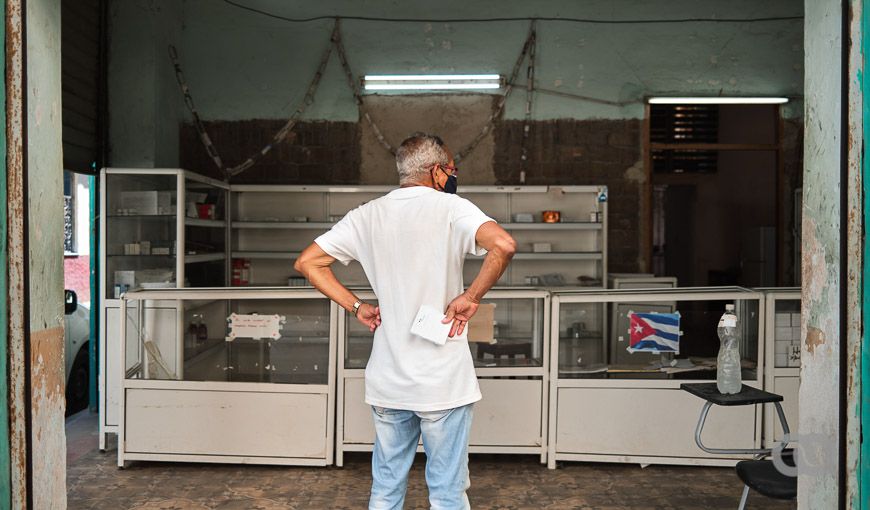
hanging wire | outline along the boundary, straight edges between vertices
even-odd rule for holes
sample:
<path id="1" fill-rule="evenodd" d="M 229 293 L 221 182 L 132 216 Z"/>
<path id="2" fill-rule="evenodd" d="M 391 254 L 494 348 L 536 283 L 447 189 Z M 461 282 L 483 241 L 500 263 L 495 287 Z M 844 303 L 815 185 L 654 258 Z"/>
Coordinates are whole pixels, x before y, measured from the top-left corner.
<path id="1" fill-rule="evenodd" d="M 241 164 L 229 168 L 225 166 L 205 127 L 197 110 L 180 64 L 177 50 L 174 45 L 169 45 L 169 54 L 175 69 L 176 80 L 184 97 L 185 104 L 194 119 L 194 126 L 206 151 L 219 170 L 224 173 L 227 178 L 235 176 L 253 166 L 277 145 L 285 141 L 308 106 L 314 102 L 314 97 L 323 75 L 333 49 L 334 41 L 338 35 L 339 25 L 336 19 L 330 42 L 324 52 L 319 64 L 302 100 L 286 122 L 273 136 L 269 143 L 246 159 Z"/>
<path id="2" fill-rule="evenodd" d="M 189 88 L 184 77 L 179 61 L 177 51 L 174 45 L 169 45 L 168 49 L 170 58 L 174 66 L 176 79 L 183 95 L 185 105 L 193 117 L 195 128 L 204 147 L 208 155 L 213 161 L 219 170 L 224 171 L 224 166 L 217 150 L 206 131 L 206 130 L 197 110 Z"/>
<path id="3" fill-rule="evenodd" d="M 520 17 L 458 18 L 394 18 L 367 16 L 341 16 L 344 20 L 384 22 L 398 22 L 402 23 L 413 22 L 448 23 L 477 23 L 527 21 L 567 22 L 593 24 L 651 24 L 674 23 L 696 23 L 700 22 L 715 23 L 747 23 L 804 20 L 804 16 L 778 16 L 747 18 L 674 18 L 652 19 L 619 19 L 613 20 L 593 18 L 581 18 L 554 16 L 546 17 Z M 276 14 L 263 10 L 244 5 L 232 0 L 223 0 L 223 2 L 234 7 L 271 18 L 294 23 L 303 23 L 335 18 L 335 15 L 325 15 L 302 18 L 295 18 Z"/>
<path id="4" fill-rule="evenodd" d="M 339 29 L 339 23 L 336 18 L 330 42 L 324 52 L 317 69 L 306 91 L 306 93 L 302 101 L 284 125 L 276 132 L 271 141 L 258 152 L 249 157 L 241 164 L 231 168 L 227 171 L 229 178 L 239 174 L 252 166 L 270 152 L 274 146 L 284 142 L 288 138 L 290 133 L 308 106 L 314 102 L 314 97 L 323 75 L 333 49 L 333 45 L 332 40 L 338 37 Z"/>
<path id="5" fill-rule="evenodd" d="M 531 125 L 532 105 L 534 95 L 535 79 L 535 60 L 536 38 L 536 23 L 532 21 L 529 35 L 530 41 L 526 78 L 526 100 L 524 121 L 521 145 L 521 160 L 520 162 L 521 180 L 524 180 L 525 173 L 528 163 L 528 143 Z"/>
<path id="6" fill-rule="evenodd" d="M 456 161 L 459 161 L 473 151 L 483 139 L 491 130 L 496 120 L 500 118 L 504 110 L 505 104 L 513 89 L 522 64 L 529 52 L 533 43 L 535 36 L 535 24 L 531 21 L 528 35 L 526 39 L 522 50 L 517 60 L 505 85 L 505 90 L 481 131 L 468 145 L 456 152 L 455 157 Z"/>
<path id="7" fill-rule="evenodd" d="M 395 156 L 396 152 L 395 148 L 388 142 L 383 134 L 372 118 L 370 114 L 365 107 L 362 95 L 358 83 L 353 74 L 348 62 L 339 27 L 340 20 L 337 17 L 335 21 L 336 27 L 332 41 L 336 48 L 339 59 L 346 76 L 348 84 L 354 96 L 355 101 L 363 117 L 372 129 L 375 136 L 380 145 L 391 154 Z"/>
<path id="8" fill-rule="evenodd" d="M 333 50 L 337 53 L 349 87 L 362 116 L 371 128 L 380 145 L 391 154 L 395 156 L 396 150 L 386 139 L 382 131 L 367 110 L 359 85 L 350 67 L 342 40 L 340 18 L 334 18 L 334 25 L 329 44 L 324 53 L 302 101 L 284 125 L 263 148 L 253 154 L 240 164 L 233 167 L 226 167 L 205 128 L 194 102 L 179 61 L 177 49 L 173 45 L 169 45 L 169 55 L 175 69 L 176 79 L 183 95 L 185 103 L 194 120 L 194 126 L 208 155 L 227 178 L 236 176 L 253 166 L 277 145 L 286 141 L 290 133 L 307 107 L 314 101 L 314 97 Z M 507 99 L 514 88 L 519 71 L 528 54 L 530 58 L 527 73 L 527 84 L 526 123 L 524 129 L 523 154 L 530 120 L 532 99 L 534 90 L 534 50 L 536 39 L 535 21 L 532 21 L 522 50 L 505 85 L 505 90 L 480 132 L 471 142 L 455 153 L 455 159 L 459 161 L 472 152 L 492 129 L 494 124 L 502 115 Z"/>

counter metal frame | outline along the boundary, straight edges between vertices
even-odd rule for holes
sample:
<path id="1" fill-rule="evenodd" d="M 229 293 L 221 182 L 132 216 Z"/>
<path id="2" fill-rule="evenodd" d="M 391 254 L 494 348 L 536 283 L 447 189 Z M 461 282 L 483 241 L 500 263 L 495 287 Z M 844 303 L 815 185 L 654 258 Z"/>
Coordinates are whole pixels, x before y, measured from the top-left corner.
<path id="1" fill-rule="evenodd" d="M 636 378 L 604 379 L 559 377 L 560 310 L 565 304 L 576 303 L 600 304 L 622 302 L 655 303 L 660 302 L 749 300 L 758 302 L 758 334 L 756 380 L 743 382 L 749 386 L 763 390 L 764 380 L 765 342 L 764 331 L 765 305 L 763 293 L 739 287 L 701 287 L 697 288 L 604 290 L 553 292 L 551 319 L 550 375 L 548 467 L 555 470 L 557 461 L 626 462 L 644 464 L 667 464 L 733 466 L 741 457 L 724 458 L 698 452 L 687 428 L 685 435 L 658 443 L 651 443 L 640 429 L 634 438 L 605 428 L 605 407 L 610 405 L 624 423 L 635 423 L 639 429 L 647 425 L 655 427 L 656 420 L 690 428 L 698 412 L 695 402 L 679 390 L 682 383 L 704 381 L 691 379 L 654 379 Z M 586 442 L 583 437 L 601 436 L 608 446 L 592 452 L 560 441 L 559 423 L 585 416 L 592 420 L 592 416 L 584 411 L 586 404 L 595 410 L 598 425 L 578 424 L 576 434 L 570 433 L 573 442 L 580 444 Z M 762 427 L 761 409 L 752 409 L 743 416 L 725 418 L 714 412 L 717 424 L 729 420 L 750 420 L 750 426 L 739 425 L 748 434 L 740 439 L 751 448 L 760 448 Z M 656 405 L 666 407 L 656 415 Z"/>
<path id="2" fill-rule="evenodd" d="M 123 468 L 127 462 L 133 460 L 324 466 L 332 464 L 334 455 L 336 332 L 337 305 L 329 301 L 328 373 L 326 384 L 294 384 L 251 382 L 156 380 L 129 378 L 131 374 L 121 368 L 126 366 L 126 349 L 121 349 L 117 367 L 121 390 L 118 436 L 118 466 Z M 130 440 L 128 418 L 132 408 L 129 398 L 131 390 L 140 394 L 160 395 L 161 412 L 172 413 L 174 409 L 189 404 L 165 402 L 164 395 L 170 399 L 182 394 L 187 399 L 203 396 L 202 412 L 208 412 L 210 406 L 225 407 L 236 403 L 259 399 L 265 402 L 280 402 L 282 409 L 262 407 L 256 409 L 257 416 L 245 416 L 242 423 L 253 427 L 287 415 L 287 408 L 300 409 L 317 405 L 325 420 L 312 422 L 311 417 L 299 416 L 300 425 L 293 421 L 286 423 L 286 440 L 292 441 L 294 434 L 312 436 L 310 427 L 316 427 L 315 435 L 323 439 L 316 444 L 293 445 L 297 451 L 305 451 L 304 455 L 279 456 L 220 453 L 221 446 L 232 445 L 237 449 L 243 449 L 239 444 L 244 441 L 253 444 L 262 439 L 255 430 L 239 430 L 238 424 L 229 424 L 215 420 L 208 423 L 219 430 L 209 431 L 214 437 L 215 451 L 193 454 L 177 453 L 160 448 L 150 451 L 131 451 L 128 446 Z M 136 290 L 125 293 L 120 300 L 121 315 L 126 315 L 129 303 L 150 300 L 296 300 L 302 299 L 328 300 L 321 293 L 313 289 L 283 288 L 212 288 L 190 289 L 175 289 Z M 168 428 L 162 432 L 170 445 L 175 431 Z M 120 321 L 121 338 L 126 338 L 128 321 Z M 254 442 L 246 441 L 244 433 L 255 435 Z M 160 421 L 149 425 L 161 427 Z M 209 403 L 204 400 L 214 397 Z"/>
<path id="3" fill-rule="evenodd" d="M 469 453 L 499 453 L 540 455 L 540 463 L 545 463 L 547 458 L 547 430 L 549 385 L 550 333 L 550 293 L 545 290 L 527 288 L 517 289 L 492 289 L 484 296 L 483 301 L 498 299 L 534 299 L 536 304 L 541 300 L 542 310 L 533 313 L 536 319 L 542 322 L 541 367 L 477 367 L 476 371 L 483 395 L 483 400 L 476 404 L 469 448 Z M 363 395 L 365 369 L 345 369 L 345 348 L 347 340 L 347 321 L 355 319 L 339 309 L 338 326 L 338 338 L 336 454 L 336 465 L 342 466 L 344 452 L 370 452 L 373 448 L 373 425 L 362 421 L 372 419 L 360 407 Z M 519 423 L 510 416 L 528 417 L 529 409 L 539 408 L 534 425 L 539 431 L 536 438 L 525 437 L 516 441 L 510 440 L 517 432 L 510 429 Z M 489 441 L 475 440 L 486 436 L 484 426 L 499 428 L 491 431 L 490 437 L 504 437 L 504 441 Z M 364 300 L 374 300 L 376 295 L 370 290 L 356 290 L 356 295 Z M 360 438 L 351 441 L 348 435 L 360 434 Z M 361 437 L 365 433 L 371 433 L 371 439 Z M 356 412 L 347 412 L 351 407 L 357 407 Z M 540 389 L 532 389 L 539 383 Z M 418 451 L 422 452 L 422 446 L 418 446 Z"/>

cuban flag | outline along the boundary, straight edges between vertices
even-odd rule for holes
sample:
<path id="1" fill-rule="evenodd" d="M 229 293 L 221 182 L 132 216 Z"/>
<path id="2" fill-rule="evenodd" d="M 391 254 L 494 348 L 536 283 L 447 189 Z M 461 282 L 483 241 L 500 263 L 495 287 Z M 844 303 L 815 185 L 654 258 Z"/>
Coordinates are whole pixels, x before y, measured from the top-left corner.
<path id="1" fill-rule="evenodd" d="M 630 352 L 668 352 L 679 353 L 680 323 L 680 313 L 641 313 L 629 312 L 630 326 L 630 346 L 626 349 Z"/>

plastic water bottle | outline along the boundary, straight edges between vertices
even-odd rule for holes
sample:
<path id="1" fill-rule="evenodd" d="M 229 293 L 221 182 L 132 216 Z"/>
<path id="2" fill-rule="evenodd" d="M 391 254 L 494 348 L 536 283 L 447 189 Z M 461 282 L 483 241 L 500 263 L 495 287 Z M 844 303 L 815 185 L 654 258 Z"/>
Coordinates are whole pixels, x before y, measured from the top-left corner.
<path id="1" fill-rule="evenodd" d="M 739 350 L 739 334 L 737 326 L 737 317 L 734 312 L 734 304 L 727 304 L 725 312 L 720 319 L 717 330 L 720 341 L 720 348 L 717 360 L 717 388 L 720 393 L 727 394 L 739 393 L 742 387 L 741 366 L 741 360 Z"/>

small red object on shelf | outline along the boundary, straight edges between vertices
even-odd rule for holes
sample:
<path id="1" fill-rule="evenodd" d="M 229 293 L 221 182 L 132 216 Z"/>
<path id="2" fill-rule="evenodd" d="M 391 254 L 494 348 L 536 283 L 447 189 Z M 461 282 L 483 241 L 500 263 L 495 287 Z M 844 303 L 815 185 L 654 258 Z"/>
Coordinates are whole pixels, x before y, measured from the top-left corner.
<path id="1" fill-rule="evenodd" d="M 232 271 L 231 286 L 244 286 L 249 285 L 250 273 L 250 260 L 242 258 L 234 258 L 232 261 Z"/>

